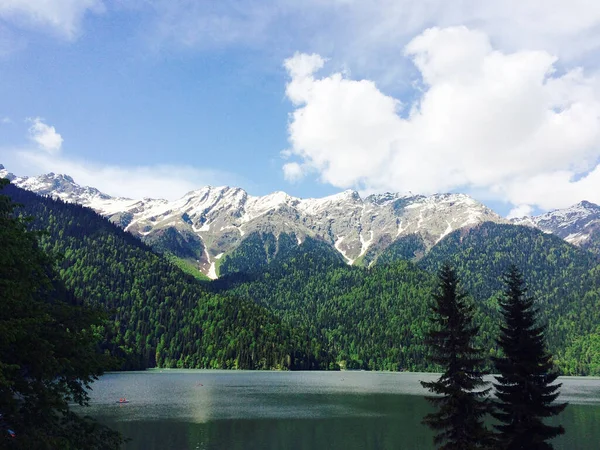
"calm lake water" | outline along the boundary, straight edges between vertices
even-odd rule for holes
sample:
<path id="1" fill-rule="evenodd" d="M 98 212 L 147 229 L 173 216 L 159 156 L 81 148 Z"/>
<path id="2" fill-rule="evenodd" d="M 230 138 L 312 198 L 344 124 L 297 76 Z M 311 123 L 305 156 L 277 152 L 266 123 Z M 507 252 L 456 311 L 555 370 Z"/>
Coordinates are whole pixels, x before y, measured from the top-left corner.
<path id="1" fill-rule="evenodd" d="M 131 440 L 124 448 L 133 450 L 200 449 L 330 449 L 334 450 L 407 449 L 433 449 L 431 432 L 419 422 L 430 409 L 418 380 L 433 380 L 436 375 L 413 373 L 346 372 L 261 372 L 182 370 L 152 370 L 144 372 L 113 373 L 105 375 L 93 385 L 91 406 L 82 411 L 112 426 Z M 553 442 L 556 449 L 600 449 L 600 378 L 564 377 L 560 400 L 571 402 L 569 406 L 555 422 L 564 424 L 567 434 Z M 115 402 L 125 396 L 131 403 L 120 405 Z"/>

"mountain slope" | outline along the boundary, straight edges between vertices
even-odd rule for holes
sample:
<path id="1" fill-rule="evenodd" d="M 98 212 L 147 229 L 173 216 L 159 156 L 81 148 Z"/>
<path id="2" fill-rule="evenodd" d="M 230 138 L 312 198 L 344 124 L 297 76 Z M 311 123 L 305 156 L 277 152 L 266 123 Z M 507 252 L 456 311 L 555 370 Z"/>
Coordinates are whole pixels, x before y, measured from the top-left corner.
<path id="1" fill-rule="evenodd" d="M 476 305 L 476 321 L 481 327 L 479 342 L 492 355 L 496 354 L 495 341 L 500 321 L 497 298 L 503 288 L 502 273 L 513 262 L 524 272 L 532 294 L 537 298 L 542 320 L 549 323 L 548 336 L 549 346 L 565 374 L 600 374 L 600 367 L 596 367 L 593 358 L 578 357 L 593 354 L 600 339 L 600 271 L 596 256 L 573 246 L 556 237 L 531 228 L 504 224 L 485 223 L 477 227 L 453 232 L 440 241 L 416 266 L 403 259 L 419 248 L 419 242 L 413 239 L 401 246 L 386 260 L 384 254 L 372 268 L 349 267 L 338 260 L 325 259 L 323 249 L 298 248 L 270 262 L 262 272 L 225 276 L 212 284 L 221 292 L 230 292 L 269 307 L 283 320 L 293 325 L 306 328 L 325 345 L 332 357 L 343 367 L 386 370 L 432 370 L 426 361 L 423 337 L 429 312 L 428 304 L 435 281 L 434 274 L 444 261 L 450 261 L 458 270 L 464 288 L 470 292 Z"/>
<path id="2" fill-rule="evenodd" d="M 267 310 L 253 302 L 210 293 L 203 285 L 163 257 L 156 254 L 145 244 L 87 208 L 39 196 L 13 186 L 7 186 L 1 194 L 7 194 L 16 202 L 25 205 L 17 211 L 33 218 L 32 227 L 48 231 L 41 243 L 46 250 L 63 255 L 58 270 L 68 288 L 87 303 L 101 305 L 109 311 L 112 321 L 102 332 L 106 338 L 105 347 L 126 358 L 125 368 L 162 367 L 233 368 L 316 368 L 314 349 L 300 330 L 288 327 Z M 320 361 L 326 361 L 325 357 L 318 355 Z"/>
<path id="3" fill-rule="evenodd" d="M 13 198 L 25 205 L 24 212 L 35 217 L 34 226 L 49 229 L 42 243 L 45 249 L 64 254 L 59 270 L 66 284 L 80 297 L 108 308 L 114 321 L 101 331 L 106 337 L 105 347 L 126 357 L 128 369 L 156 365 L 165 367 L 256 368 L 346 368 L 430 370 L 423 341 L 435 269 L 446 259 L 454 263 L 476 302 L 476 320 L 481 326 L 480 343 L 494 355 L 493 341 L 498 329 L 497 300 L 501 271 L 511 262 L 518 263 L 538 301 L 543 320 L 549 321 L 549 346 L 565 374 L 600 374 L 596 353 L 600 339 L 600 268 L 594 255 L 532 228 L 490 223 L 456 231 L 442 238 L 420 262 L 420 268 L 407 261 L 393 259 L 417 253 L 423 243 L 411 238 L 389 255 L 388 264 L 378 264 L 369 268 L 347 266 L 342 256 L 323 240 L 307 237 L 299 246 L 293 236 L 281 235 L 278 248 L 273 235 L 254 235 L 254 241 L 232 259 L 229 274 L 207 285 L 188 277 L 166 259 L 153 253 L 143 242 L 88 209 L 8 187 Z M 265 259 L 263 267 L 256 268 L 247 256 L 258 250 Z M 280 245 L 283 238 L 291 245 Z"/>

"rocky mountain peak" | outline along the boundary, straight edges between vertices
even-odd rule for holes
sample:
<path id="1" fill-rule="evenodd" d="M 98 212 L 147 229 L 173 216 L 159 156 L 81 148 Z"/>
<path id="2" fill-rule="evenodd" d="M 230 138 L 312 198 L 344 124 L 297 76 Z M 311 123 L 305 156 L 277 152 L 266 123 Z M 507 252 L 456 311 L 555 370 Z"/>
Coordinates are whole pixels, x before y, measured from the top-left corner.
<path id="1" fill-rule="evenodd" d="M 582 201 L 576 205 L 576 207 L 581 208 L 594 213 L 600 213 L 600 206 L 586 200 Z"/>
<path id="2" fill-rule="evenodd" d="M 1 163 L 0 166 L 0 178 L 5 178 L 11 181 L 11 182 L 16 179 L 16 176 L 8 171 Z"/>
<path id="3" fill-rule="evenodd" d="M 371 194 L 365 198 L 365 202 L 367 202 L 375 205 L 382 206 L 390 203 L 396 200 L 401 197 L 406 197 L 406 195 L 402 196 L 397 193 L 386 192 L 382 194 Z"/>
<path id="4" fill-rule="evenodd" d="M 600 206 L 585 200 L 577 204 L 567 208 L 552 211 L 536 216 L 517 219 L 513 220 L 515 224 L 530 226 L 540 229 L 545 232 L 554 234 L 575 245 L 585 248 L 595 246 L 596 239 L 600 237 Z"/>

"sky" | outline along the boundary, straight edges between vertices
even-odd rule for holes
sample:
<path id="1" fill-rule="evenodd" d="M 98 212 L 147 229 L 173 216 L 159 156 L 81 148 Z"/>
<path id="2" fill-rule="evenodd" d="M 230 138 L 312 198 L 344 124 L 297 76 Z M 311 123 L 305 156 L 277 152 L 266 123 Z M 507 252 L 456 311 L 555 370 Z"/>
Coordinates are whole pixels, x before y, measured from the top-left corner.
<path id="1" fill-rule="evenodd" d="M 206 185 L 240 186 L 255 196 L 281 190 L 298 197 L 319 197 L 354 188 L 363 195 L 385 192 L 417 193 L 466 192 L 503 215 L 520 216 L 569 206 L 585 199 L 600 204 L 600 3 L 596 0 L 366 0 L 219 0 L 0 0 L 0 163 L 19 176 L 52 172 L 70 174 L 79 184 L 93 186 L 113 196 L 175 198 Z"/>

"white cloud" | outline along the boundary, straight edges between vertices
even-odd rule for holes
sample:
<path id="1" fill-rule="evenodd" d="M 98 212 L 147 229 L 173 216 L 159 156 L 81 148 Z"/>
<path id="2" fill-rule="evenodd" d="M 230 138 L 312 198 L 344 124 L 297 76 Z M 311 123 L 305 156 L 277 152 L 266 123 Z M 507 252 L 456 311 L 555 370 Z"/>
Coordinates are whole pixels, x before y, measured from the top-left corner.
<path id="1" fill-rule="evenodd" d="M 568 2 L 561 0 L 514 0 L 494 1 L 466 0 L 459 2 L 450 2 L 442 0 L 430 0 L 419 2 L 412 0 L 375 0 L 368 2 L 353 0 L 343 2 L 336 10 L 341 10 L 346 14 L 333 22 L 340 33 L 343 19 L 346 24 L 346 36 L 351 44 L 358 44 L 360 49 L 380 51 L 383 46 L 394 46 L 394 41 L 402 45 L 413 35 L 434 24 L 441 27 L 464 25 L 482 30 L 494 40 L 500 47 L 510 51 L 535 48 L 542 49 L 561 56 L 581 54 L 600 45 L 600 3 L 594 0 L 575 0 Z"/>
<path id="2" fill-rule="evenodd" d="M 547 210 L 569 206 L 582 200 L 586 200 L 600 204 L 600 164 L 584 176 L 579 176 L 575 172 L 567 170 L 558 170 L 553 172 L 541 173 L 526 179 L 518 180 L 500 187 L 506 198 L 519 199 L 524 203 L 535 204 L 541 208 Z"/>
<path id="3" fill-rule="evenodd" d="M 37 144 L 40 149 L 52 154 L 60 152 L 62 146 L 63 140 L 62 136 L 58 133 L 56 131 L 55 127 L 45 124 L 40 117 L 26 119 L 33 124 L 29 128 L 29 138 Z"/>
<path id="4" fill-rule="evenodd" d="M 284 177 L 285 179 L 291 182 L 294 182 L 299 180 L 304 176 L 304 172 L 302 166 L 296 162 L 288 163 L 283 165 Z"/>
<path id="5" fill-rule="evenodd" d="M 192 190 L 198 189 L 205 185 L 221 185 L 228 182 L 235 184 L 237 180 L 232 174 L 213 170 L 203 170 L 188 166 L 175 165 L 131 166 L 121 166 L 71 159 L 62 156 L 56 157 L 40 152 L 20 149 L 9 153 L 17 156 L 12 158 L 3 156 L 3 161 L 6 167 L 17 175 L 34 175 L 51 172 L 68 174 L 79 184 L 83 186 L 92 186 L 109 195 L 133 198 L 151 197 L 152 198 L 175 199 Z"/>
<path id="6" fill-rule="evenodd" d="M 11 22 L 19 27 L 31 28 L 40 26 L 51 30 L 69 39 L 76 37 L 79 32 L 83 18 L 88 11 L 98 13 L 104 11 L 104 4 L 102 0 L 1 0 L 0 5 L 0 18 Z"/>
<path id="7" fill-rule="evenodd" d="M 0 119 L 0 124 L 6 125 L 14 123 L 10 117 L 6 116 Z"/>
<path id="8" fill-rule="evenodd" d="M 314 74 L 322 65 L 318 55 L 296 55 L 284 62 L 291 79 L 285 92 L 296 108 L 291 116 L 289 127 L 290 154 L 298 157 L 302 163 L 290 168 L 290 163 L 286 164 L 286 174 L 292 171 L 296 180 L 301 171 L 316 170 L 323 181 L 340 188 L 354 187 L 366 191 L 413 191 L 425 193 L 453 190 L 476 190 L 516 205 L 536 205 L 542 208 L 564 207 L 586 198 L 600 203 L 600 183 L 592 182 L 600 177 L 600 76 L 575 69 L 561 74 L 556 69 L 556 57 L 544 51 L 502 52 L 493 48 L 487 34 L 462 27 L 430 28 L 415 38 L 405 48 L 406 55 L 412 59 L 421 76 L 422 91 L 412 104 L 406 105 L 382 92 L 373 81 L 348 79 L 338 73 L 318 78 Z"/>
<path id="9" fill-rule="evenodd" d="M 511 209 L 507 215 L 507 218 L 511 219 L 514 218 L 520 218 L 531 215 L 533 211 L 533 208 L 529 205 L 522 204 L 524 205 L 519 205 Z"/>
<path id="10" fill-rule="evenodd" d="M 310 76 L 324 66 L 326 60 L 317 54 L 312 54 L 310 55 L 297 52 L 293 57 L 288 59 L 284 62 L 284 66 L 292 78 L 305 78 Z"/>

